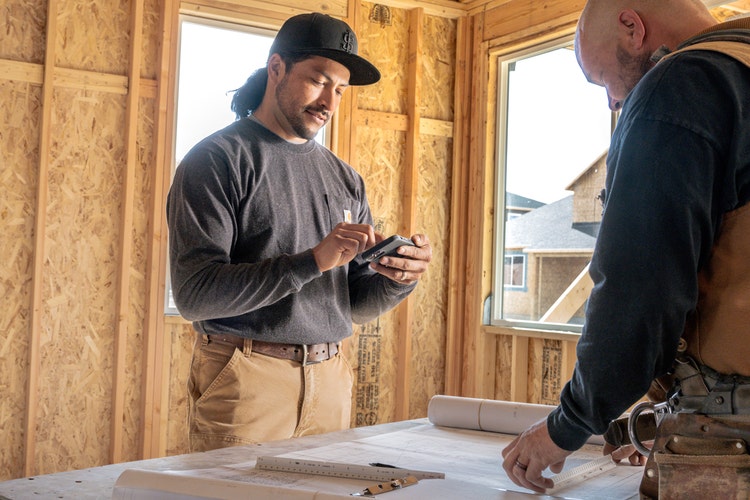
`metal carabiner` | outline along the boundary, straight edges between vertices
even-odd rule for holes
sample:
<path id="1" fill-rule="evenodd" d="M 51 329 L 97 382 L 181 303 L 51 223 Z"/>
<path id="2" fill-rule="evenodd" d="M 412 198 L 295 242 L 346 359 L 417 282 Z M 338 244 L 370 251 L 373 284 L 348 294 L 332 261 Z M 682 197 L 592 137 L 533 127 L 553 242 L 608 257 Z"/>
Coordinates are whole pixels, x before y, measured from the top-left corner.
<path id="1" fill-rule="evenodd" d="M 646 410 L 653 411 L 657 427 L 664 414 L 672 413 L 672 409 L 668 402 L 655 403 L 647 401 L 636 405 L 631 412 L 628 419 L 628 433 L 631 442 L 637 451 L 643 456 L 648 457 L 651 451 L 649 448 L 646 448 L 637 435 L 636 426 L 639 415 Z"/>

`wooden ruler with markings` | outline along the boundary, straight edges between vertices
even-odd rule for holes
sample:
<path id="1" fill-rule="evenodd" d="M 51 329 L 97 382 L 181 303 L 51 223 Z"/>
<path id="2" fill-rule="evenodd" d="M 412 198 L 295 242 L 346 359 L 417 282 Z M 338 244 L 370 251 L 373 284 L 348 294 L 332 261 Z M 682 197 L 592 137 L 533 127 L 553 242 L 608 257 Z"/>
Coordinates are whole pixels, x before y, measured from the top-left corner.
<path id="1" fill-rule="evenodd" d="M 256 469 L 290 472 L 335 477 L 381 481 L 387 481 L 412 476 L 418 479 L 444 479 L 446 474 L 439 472 L 415 470 L 393 467 L 388 467 L 364 465 L 283 457 L 267 456 L 258 456 L 256 464 Z"/>

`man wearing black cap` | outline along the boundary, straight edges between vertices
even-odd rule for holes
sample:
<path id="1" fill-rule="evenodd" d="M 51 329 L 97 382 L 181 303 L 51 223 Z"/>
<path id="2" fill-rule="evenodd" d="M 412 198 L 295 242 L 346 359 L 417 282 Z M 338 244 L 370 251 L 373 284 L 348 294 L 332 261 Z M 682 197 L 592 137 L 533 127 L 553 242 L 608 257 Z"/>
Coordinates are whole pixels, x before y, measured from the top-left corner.
<path id="1" fill-rule="evenodd" d="M 427 236 L 419 234 L 412 236 L 415 246 L 401 247 L 398 257 L 385 257 L 369 265 L 357 255 L 384 238 L 374 231 L 363 180 L 353 169 L 312 139 L 329 120 L 348 85 L 374 84 L 381 77 L 376 67 L 358 55 L 357 37 L 346 23 L 318 13 L 295 16 L 283 25 L 272 46 L 266 67 L 252 75 L 231 102 L 239 120 L 195 145 L 177 169 L 167 203 L 172 287 L 177 308 L 198 332 L 188 384 L 190 448 L 195 451 L 275 440 L 348 428 L 351 419 L 352 370 L 339 350 L 341 341 L 352 334 L 352 322 L 366 323 L 401 302 L 415 287 L 432 256 Z"/>

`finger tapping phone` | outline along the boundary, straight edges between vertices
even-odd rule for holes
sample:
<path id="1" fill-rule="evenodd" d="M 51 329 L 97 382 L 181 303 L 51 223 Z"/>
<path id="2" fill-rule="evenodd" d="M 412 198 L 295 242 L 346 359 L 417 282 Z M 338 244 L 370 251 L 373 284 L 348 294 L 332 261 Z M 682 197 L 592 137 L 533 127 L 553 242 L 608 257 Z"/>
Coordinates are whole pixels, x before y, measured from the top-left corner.
<path id="1" fill-rule="evenodd" d="M 394 235 L 377 244 L 371 248 L 362 252 L 361 256 L 365 261 L 370 262 L 377 260 L 382 257 L 387 256 L 393 256 L 397 255 L 396 251 L 400 246 L 407 245 L 414 246 L 412 240 L 403 237 L 399 235 Z"/>

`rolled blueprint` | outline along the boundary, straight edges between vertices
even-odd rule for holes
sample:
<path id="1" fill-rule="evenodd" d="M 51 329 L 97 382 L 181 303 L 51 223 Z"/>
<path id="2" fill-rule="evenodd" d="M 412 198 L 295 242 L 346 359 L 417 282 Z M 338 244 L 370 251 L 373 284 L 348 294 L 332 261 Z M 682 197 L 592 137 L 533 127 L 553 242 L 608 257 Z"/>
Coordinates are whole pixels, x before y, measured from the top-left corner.
<path id="1" fill-rule="evenodd" d="M 536 404 L 440 395 L 436 395 L 431 398 L 428 408 L 428 419 L 434 425 L 518 435 L 535 423 L 546 418 L 556 406 Z M 602 436 L 593 436 L 587 443 L 596 444 L 603 444 Z"/>

